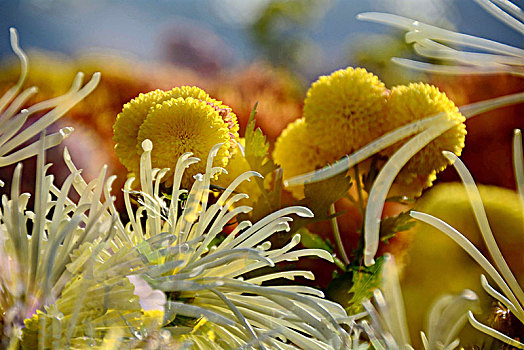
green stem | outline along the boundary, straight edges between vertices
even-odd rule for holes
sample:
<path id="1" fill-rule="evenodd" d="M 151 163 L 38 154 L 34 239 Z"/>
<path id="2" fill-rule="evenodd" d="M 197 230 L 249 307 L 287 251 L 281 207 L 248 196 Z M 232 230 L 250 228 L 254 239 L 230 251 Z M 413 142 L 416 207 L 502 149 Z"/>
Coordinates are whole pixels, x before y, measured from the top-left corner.
<path id="1" fill-rule="evenodd" d="M 347 270 L 347 265 L 341 260 L 333 254 L 334 264 L 340 269 L 344 272 L 348 271 Z"/>
<path id="2" fill-rule="evenodd" d="M 358 197 L 359 211 L 363 218 L 362 225 L 357 248 L 355 254 L 355 260 L 358 264 L 363 257 L 364 241 L 364 237 L 363 232 L 364 232 L 365 212 L 363 195 L 363 191 L 361 183 L 359 174 L 358 165 L 354 165 L 355 178 L 355 182 L 357 187 Z"/>
<path id="3" fill-rule="evenodd" d="M 336 244 L 343 262 L 347 265 L 351 264 L 350 263 L 349 259 L 345 251 L 341 237 L 338 225 L 337 217 L 333 217 L 331 220 L 331 224 L 333 233 L 335 238 Z M 329 214 L 333 216 L 336 212 L 335 208 L 335 204 L 333 203 L 330 207 Z"/>

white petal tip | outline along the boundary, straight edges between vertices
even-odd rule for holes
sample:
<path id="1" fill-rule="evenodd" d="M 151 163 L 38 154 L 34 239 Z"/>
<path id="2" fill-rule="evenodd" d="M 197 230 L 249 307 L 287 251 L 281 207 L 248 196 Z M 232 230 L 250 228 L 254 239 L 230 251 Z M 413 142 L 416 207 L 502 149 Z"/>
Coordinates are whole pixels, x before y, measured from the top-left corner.
<path id="1" fill-rule="evenodd" d="M 11 27 L 9 28 L 11 44 L 13 45 L 17 45 L 18 43 L 18 33 L 16 29 L 17 28 Z"/>
<path id="2" fill-rule="evenodd" d="M 141 145 L 144 152 L 151 152 L 153 148 L 153 143 L 148 139 L 147 139 L 143 141 Z"/>
<path id="3" fill-rule="evenodd" d="M 60 135 L 64 138 L 64 139 L 68 137 L 73 133 L 74 129 L 73 127 L 66 127 L 59 130 Z"/>
<path id="4" fill-rule="evenodd" d="M 442 151 L 442 153 L 448 160 L 453 161 L 458 157 L 452 152 L 448 151 Z"/>
<path id="5" fill-rule="evenodd" d="M 469 289 L 465 289 L 462 293 L 461 296 L 466 299 L 472 301 L 478 300 L 478 297 L 476 293 Z"/>
<path id="6" fill-rule="evenodd" d="M 373 257 L 365 257 L 364 260 L 364 265 L 370 267 L 368 266 L 373 266 L 375 263 L 375 261 Z"/>
<path id="7" fill-rule="evenodd" d="M 409 213 L 409 215 L 413 218 L 417 218 L 419 216 L 419 212 L 415 211 L 416 210 L 411 210 Z"/>
<path id="8" fill-rule="evenodd" d="M 298 209 L 297 207 L 296 213 L 298 216 L 303 217 L 310 218 L 314 217 L 314 213 L 308 208 L 306 207 L 299 207 Z"/>
<path id="9" fill-rule="evenodd" d="M 77 72 L 75 77 L 75 81 L 79 81 L 80 82 L 79 85 L 83 79 L 85 74 L 83 72 L 79 71 L 80 72 Z"/>
<path id="10" fill-rule="evenodd" d="M 374 16 L 375 12 L 364 12 L 356 15 L 356 18 L 359 20 L 368 20 L 375 17 Z"/>

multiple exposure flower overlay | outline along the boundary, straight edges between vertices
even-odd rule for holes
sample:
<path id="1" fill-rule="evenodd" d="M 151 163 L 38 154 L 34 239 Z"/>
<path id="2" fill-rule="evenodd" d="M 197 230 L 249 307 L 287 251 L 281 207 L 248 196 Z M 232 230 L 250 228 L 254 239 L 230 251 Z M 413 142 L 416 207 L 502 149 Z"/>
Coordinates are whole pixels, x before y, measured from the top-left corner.
<path id="1" fill-rule="evenodd" d="M 524 296 L 518 250 L 505 249 L 524 235 L 524 169 L 521 130 L 514 131 L 513 158 L 517 192 L 479 189 L 459 157 L 465 145 L 467 119 L 489 110 L 524 101 L 523 92 L 458 107 L 438 87 L 421 82 L 389 87 L 367 69 L 348 67 L 318 78 L 305 93 L 302 115 L 282 130 L 282 119 L 276 122 L 267 138 L 256 126 L 256 103 L 247 121 L 245 102 L 239 118 L 233 108 L 199 87 L 186 85 L 140 93 L 111 117 L 115 153 L 106 159 L 118 159 L 127 170 L 127 178 L 121 182 L 108 172 L 112 165 L 101 167 L 91 180 L 74 163 L 74 150 L 65 148 L 57 182 L 46 152 L 74 134 L 70 126 L 50 134 L 45 129 L 72 109 L 88 108 L 83 100 L 98 86 L 101 74 L 95 72 L 86 84 L 79 72 L 65 95 L 35 100 L 36 88 L 22 90 L 28 71 L 28 58 L 19 46 L 16 30 L 11 29 L 11 45 L 21 64 L 20 78 L 0 99 L 0 167 L 17 164 L 9 178 L 1 178 L 6 189 L 0 203 L 0 317 L 1 347 L 12 349 L 115 348 L 232 349 L 432 349 L 524 347 Z M 396 60 L 411 68 L 453 73 L 469 62 L 468 72 L 502 72 L 522 76 L 522 50 L 458 34 L 389 14 L 367 13 L 359 17 L 408 29 L 407 39 L 421 55 L 458 62 L 445 68 L 407 60 Z M 452 248 L 443 253 L 458 277 L 430 303 L 425 325 L 402 297 L 417 299 L 433 295 L 403 280 L 426 286 L 437 270 L 414 258 L 430 259 L 434 250 L 449 243 L 433 238 L 429 225 L 449 235 L 481 268 L 473 268 Z M 522 32 L 522 12 L 505 1 L 477 0 Z M 464 184 L 434 185 L 439 173 L 452 163 Z M 452 221 L 480 227 L 477 235 L 462 233 L 434 215 L 451 212 Z M 21 189 L 27 177 L 22 171 L 22 160 L 37 159 L 30 194 Z M 466 43 L 497 54 L 458 52 L 444 43 Z M 482 270 L 487 274 L 471 279 L 460 277 L 462 272 Z M 226 98 L 232 90 L 218 89 Z M 512 232 L 497 232 L 509 226 Z M 490 202 L 498 208 L 493 215 Z"/>
<path id="2" fill-rule="evenodd" d="M 134 177 L 129 178 L 124 188 L 128 222 L 122 222 L 110 192 L 114 177 L 106 178 L 106 168 L 102 168 L 96 180 L 86 183 L 66 150 L 64 160 L 71 173 L 60 188 L 53 184 L 53 177 L 46 174 L 45 150 L 49 141 L 44 137 L 27 148 L 38 154 L 34 211 L 27 208 L 28 194 L 19 192 L 21 166 L 17 167 L 13 176 L 11 196 L 2 198 L 2 256 L 6 258 L 2 270 L 2 338 L 5 346 L 39 347 L 50 348 L 100 346 L 115 340 L 131 347 L 162 341 L 174 345 L 213 348 L 255 347 L 339 349 L 348 343 L 350 330 L 351 320 L 340 305 L 324 299 L 321 291 L 300 285 L 264 286 L 265 282 L 277 279 L 314 278 L 309 271 L 277 271 L 243 279 L 247 273 L 284 261 L 295 260 L 303 256 L 316 256 L 332 261 L 331 254 L 319 249 L 291 250 L 301 241 L 298 234 L 284 247 L 272 250 L 266 239 L 276 232 L 289 229 L 290 215 L 311 216 L 311 211 L 303 207 L 284 208 L 254 223 L 243 221 L 219 244 L 214 240 L 237 214 L 250 211 L 248 206 L 234 206 L 246 194 L 236 193 L 236 187 L 258 173 L 250 171 L 235 179 L 218 198 L 211 201 L 210 180 L 225 169 L 212 165 L 216 156 L 222 166 L 226 157 L 221 154 L 222 143 L 200 151 L 208 160 L 201 173 L 196 174 L 188 187 L 185 170 L 201 161 L 186 152 L 180 155 L 172 170 L 152 168 L 154 144 L 148 139 L 142 140 L 137 175 L 140 181 L 140 191 L 133 190 Z M 229 109 L 212 100 L 207 101 L 203 90 L 182 88 L 177 97 L 162 103 L 139 107 L 149 118 L 162 108 L 176 108 L 181 118 L 217 117 L 209 123 L 224 123 L 227 138 L 236 132 L 234 114 L 229 115 Z M 6 118 L 16 113 L 15 119 L 27 114 L 27 110 L 17 111 L 21 102 L 16 100 L 9 106 Z M 171 177 L 169 195 L 159 192 L 160 185 L 167 176 Z M 139 114 L 126 104 L 123 118 Z M 81 196 L 77 203 L 71 200 L 69 194 L 73 189 Z M 200 142 L 191 135 L 185 141 Z M 47 108 L 54 107 L 53 101 L 46 104 Z M 93 89 L 95 82 L 83 89 Z"/>

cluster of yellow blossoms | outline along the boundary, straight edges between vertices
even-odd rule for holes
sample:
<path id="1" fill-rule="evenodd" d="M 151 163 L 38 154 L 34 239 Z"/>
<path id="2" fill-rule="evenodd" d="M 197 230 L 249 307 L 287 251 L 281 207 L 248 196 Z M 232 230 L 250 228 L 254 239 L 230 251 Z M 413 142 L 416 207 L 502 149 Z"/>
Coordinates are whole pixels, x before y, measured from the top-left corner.
<path id="1" fill-rule="evenodd" d="M 460 155 L 466 134 L 465 119 L 453 102 L 435 87 L 425 83 L 415 83 L 393 87 L 390 91 L 379 78 L 363 69 L 350 67 L 319 78 L 310 88 L 304 103 L 303 116 L 288 125 L 277 140 L 273 154 L 274 159 L 284 170 L 284 179 L 288 179 L 320 168 L 356 151 L 398 127 L 444 112 L 448 120 L 453 121 L 456 125 L 426 146 L 404 166 L 396 180 L 403 188 L 405 194 L 417 196 L 435 180 L 436 174 L 448 166 L 448 161 L 441 153 L 444 149 Z M 196 87 L 183 86 L 169 91 L 156 90 L 139 96 L 125 105 L 114 126 L 114 137 L 116 153 L 129 172 L 138 173 L 142 140 L 150 139 L 156 146 L 152 153 L 152 167 L 173 169 L 177 158 L 185 152 L 191 152 L 198 157 L 206 157 L 213 145 L 223 143 L 216 157 L 218 167 L 226 167 L 233 157 L 239 160 L 228 166 L 231 171 L 236 166 L 245 171 L 250 170 L 237 145 L 240 141 L 238 120 L 231 108 L 212 98 L 204 91 Z M 186 188 L 191 187 L 193 174 L 203 173 L 205 169 L 196 167 L 183 179 L 182 186 Z M 380 152 L 382 156 L 390 157 L 404 142 L 400 142 Z M 304 196 L 302 187 L 292 187 L 291 191 L 297 199 Z M 166 186 L 171 186 L 172 170 L 164 177 Z"/>
<path id="2" fill-rule="evenodd" d="M 198 158 L 205 159 L 213 146 L 220 143 L 224 145 L 219 149 L 216 159 L 216 166 L 225 167 L 239 137 L 238 132 L 239 128 L 236 116 L 229 107 L 216 100 L 210 98 L 208 94 L 200 88 L 184 86 L 175 88 L 169 91 L 156 90 L 139 96 L 124 105 L 122 112 L 118 115 L 114 127 L 115 150 L 120 160 L 131 173 L 139 174 L 141 148 L 142 142 L 147 139 L 159 146 L 154 148 L 151 155 L 153 168 L 171 168 L 164 176 L 166 186 L 171 186 L 176 162 L 181 155 L 187 152 L 191 152 Z M 182 180 L 182 187 L 188 188 L 192 183 L 192 176 L 198 173 L 205 173 L 205 164 L 192 167 Z"/>
<path id="3" fill-rule="evenodd" d="M 356 151 L 390 131 L 414 121 L 444 112 L 449 120 L 458 124 L 430 143 L 408 162 L 395 180 L 398 184 L 410 186 L 413 195 L 419 195 L 423 189 L 429 187 L 436 178 L 436 173 L 443 170 L 449 163 L 441 153 L 444 149 L 460 155 L 466 134 L 465 119 L 453 102 L 435 87 L 425 83 L 415 83 L 393 87 L 390 91 L 375 75 L 361 68 L 348 68 L 334 72 L 328 76 L 322 76 L 312 85 L 307 94 L 302 118 L 288 125 L 277 141 L 273 155 L 275 162 L 281 165 L 286 179 L 318 169 Z M 390 156 L 401 146 L 401 142 L 383 151 L 381 155 Z M 303 197 L 303 190 L 299 188 L 291 189 L 297 198 Z"/>

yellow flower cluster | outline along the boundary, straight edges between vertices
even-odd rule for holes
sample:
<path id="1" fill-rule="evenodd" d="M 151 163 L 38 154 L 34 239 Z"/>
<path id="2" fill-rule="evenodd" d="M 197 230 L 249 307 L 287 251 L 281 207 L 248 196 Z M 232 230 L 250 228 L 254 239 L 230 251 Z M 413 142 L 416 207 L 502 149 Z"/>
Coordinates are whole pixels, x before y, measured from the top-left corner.
<path id="1" fill-rule="evenodd" d="M 396 180 L 399 184 L 415 187 L 408 192 L 418 195 L 434 181 L 437 172 L 442 171 L 448 163 L 441 153 L 445 149 L 459 155 L 463 147 L 466 132 L 464 123 L 465 119 L 451 100 L 434 86 L 421 83 L 394 87 L 390 92 L 378 77 L 361 68 L 349 68 L 334 72 L 328 76 L 322 76 L 312 85 L 307 94 L 303 111 L 303 117 L 288 125 L 277 140 L 273 154 L 276 163 L 280 164 L 284 171 L 284 180 L 322 167 L 354 152 L 390 131 L 414 121 L 444 112 L 449 120 L 457 121 L 457 125 L 430 143 L 413 157 L 402 170 Z M 404 143 L 400 142 L 382 152 L 389 157 Z M 294 188 L 292 193 L 298 198 L 303 197 L 302 189 Z"/>
<path id="2" fill-rule="evenodd" d="M 165 186 L 171 186 L 173 174 L 177 159 L 184 153 L 192 152 L 196 157 L 206 159 L 209 152 L 213 146 L 219 143 L 223 143 L 215 159 L 215 166 L 226 167 L 237 138 L 239 128 L 236 117 L 231 108 L 212 98 L 204 91 L 196 87 L 183 86 L 167 91 L 157 90 L 141 95 L 125 104 L 114 125 L 114 134 L 115 150 L 120 160 L 130 172 L 138 174 L 140 163 L 141 145 L 144 140 L 150 139 L 154 146 L 152 153 L 152 166 L 156 168 L 168 168 L 172 169 L 164 176 Z M 182 187 L 189 188 L 193 182 L 192 175 L 205 172 L 205 164 L 192 167 L 191 172 L 184 177 Z"/>

